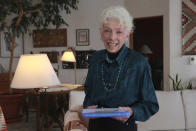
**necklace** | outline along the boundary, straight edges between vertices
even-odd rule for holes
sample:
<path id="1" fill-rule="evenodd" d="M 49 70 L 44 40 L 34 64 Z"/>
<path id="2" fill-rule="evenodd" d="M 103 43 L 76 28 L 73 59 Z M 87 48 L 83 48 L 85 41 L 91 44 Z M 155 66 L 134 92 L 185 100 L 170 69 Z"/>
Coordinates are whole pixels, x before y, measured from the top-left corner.
<path id="1" fill-rule="evenodd" d="M 111 91 L 116 88 L 117 85 L 119 80 L 120 75 L 122 68 L 122 66 L 123 62 L 121 62 L 120 66 L 118 68 L 118 72 L 114 86 L 110 88 L 107 86 L 113 85 L 108 83 L 107 85 L 105 80 L 104 77 L 104 65 L 103 64 L 105 63 L 102 63 L 102 67 L 101 72 L 102 80 L 104 87 L 105 90 L 110 91 Z"/>

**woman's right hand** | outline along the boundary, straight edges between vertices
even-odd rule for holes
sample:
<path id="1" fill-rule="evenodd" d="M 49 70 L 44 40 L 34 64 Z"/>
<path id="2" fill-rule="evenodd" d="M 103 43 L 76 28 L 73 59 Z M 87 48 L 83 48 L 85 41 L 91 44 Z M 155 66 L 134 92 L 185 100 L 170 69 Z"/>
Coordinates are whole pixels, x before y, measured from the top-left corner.
<path id="1" fill-rule="evenodd" d="M 98 107 L 97 105 L 91 105 L 93 106 L 88 106 L 87 109 L 94 109 Z M 96 119 L 94 118 L 89 118 L 92 119 Z"/>
<path id="2" fill-rule="evenodd" d="M 91 105 L 93 106 L 88 106 L 87 109 L 94 109 L 98 107 L 97 105 Z"/>

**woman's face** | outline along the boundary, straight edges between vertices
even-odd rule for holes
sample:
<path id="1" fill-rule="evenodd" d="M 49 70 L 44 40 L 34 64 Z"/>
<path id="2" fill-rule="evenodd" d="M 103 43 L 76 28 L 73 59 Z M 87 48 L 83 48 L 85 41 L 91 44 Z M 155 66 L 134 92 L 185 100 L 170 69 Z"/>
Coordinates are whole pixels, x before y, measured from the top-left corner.
<path id="1" fill-rule="evenodd" d="M 101 35 L 102 39 L 104 42 L 105 47 L 108 52 L 111 53 L 116 53 L 120 50 L 123 45 L 123 44 L 127 39 L 128 41 L 129 35 L 129 33 L 127 33 L 126 28 L 124 26 L 120 25 L 120 23 L 118 19 L 114 19 L 110 18 L 111 19 L 108 19 L 106 24 L 104 24 L 102 29 L 101 30 Z"/>

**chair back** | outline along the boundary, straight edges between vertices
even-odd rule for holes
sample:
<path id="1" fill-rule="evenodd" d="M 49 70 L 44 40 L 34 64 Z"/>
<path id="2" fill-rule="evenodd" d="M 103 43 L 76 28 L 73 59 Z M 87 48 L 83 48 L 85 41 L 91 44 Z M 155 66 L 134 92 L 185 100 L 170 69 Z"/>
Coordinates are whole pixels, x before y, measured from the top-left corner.
<path id="1" fill-rule="evenodd" d="M 69 97 L 69 110 L 72 111 L 76 111 L 80 110 L 81 106 L 82 107 L 85 95 L 84 91 L 80 91 L 74 90 L 70 92 Z"/>

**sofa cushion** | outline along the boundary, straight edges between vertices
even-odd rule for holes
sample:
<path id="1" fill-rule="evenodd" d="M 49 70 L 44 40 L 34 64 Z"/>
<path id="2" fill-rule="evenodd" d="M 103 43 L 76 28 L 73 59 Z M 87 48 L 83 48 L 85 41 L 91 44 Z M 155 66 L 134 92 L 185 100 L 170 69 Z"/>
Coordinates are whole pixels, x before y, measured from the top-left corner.
<path id="1" fill-rule="evenodd" d="M 71 91 L 69 95 L 70 95 L 69 98 L 69 110 L 72 111 L 79 111 L 83 104 L 84 99 L 85 95 L 84 91 L 73 91 L 75 90 Z"/>
<path id="2" fill-rule="evenodd" d="M 196 127 L 195 129 L 188 129 L 185 131 L 196 131 Z"/>
<path id="3" fill-rule="evenodd" d="M 182 102 L 181 93 L 180 91 L 156 91 L 156 93 L 160 109 L 159 109 L 158 113 L 157 113 L 148 120 L 145 122 L 139 122 L 138 127 L 138 131 L 158 130 L 174 130 L 185 129 L 185 122 L 183 106 Z"/>
<path id="4" fill-rule="evenodd" d="M 187 129 L 193 129 L 195 128 L 196 130 L 196 90 L 186 90 L 182 91 L 182 96 L 184 104 L 185 115 L 185 119 L 186 123 L 185 122 L 186 128 Z"/>

